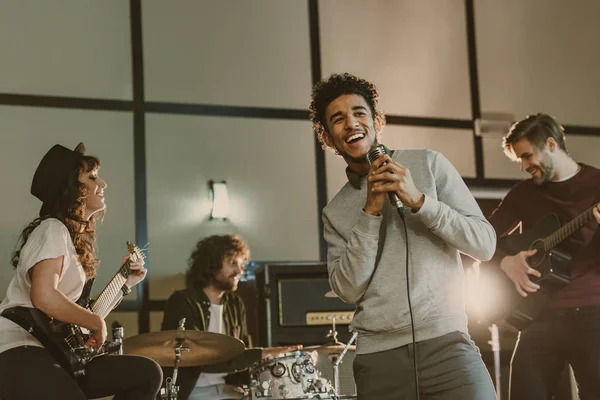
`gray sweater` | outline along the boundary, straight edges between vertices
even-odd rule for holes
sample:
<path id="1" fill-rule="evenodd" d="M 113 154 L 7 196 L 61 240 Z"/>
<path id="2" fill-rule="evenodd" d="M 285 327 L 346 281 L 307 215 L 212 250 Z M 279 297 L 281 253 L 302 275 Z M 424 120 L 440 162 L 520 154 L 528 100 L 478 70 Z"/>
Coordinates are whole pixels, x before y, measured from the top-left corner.
<path id="1" fill-rule="evenodd" d="M 408 168 L 418 189 L 426 195 L 423 205 L 417 213 L 405 211 L 408 230 L 410 296 L 414 319 L 416 340 L 421 341 L 441 336 L 454 331 L 466 331 L 464 274 L 459 251 L 479 260 L 488 261 L 495 252 L 496 236 L 492 226 L 488 223 L 461 177 L 449 161 L 439 152 L 418 149 L 394 151 L 392 158 Z M 357 341 L 357 353 L 364 354 L 392 349 L 412 342 L 412 336 L 406 286 L 406 239 L 403 224 L 395 209 L 387 201 L 380 216 L 369 215 L 361 211 L 366 202 L 366 176 L 360 177 L 349 172 L 350 180 L 323 210 L 324 236 L 328 244 L 328 270 L 331 288 L 343 301 L 356 305 L 357 309 L 351 327 L 359 333 Z"/>

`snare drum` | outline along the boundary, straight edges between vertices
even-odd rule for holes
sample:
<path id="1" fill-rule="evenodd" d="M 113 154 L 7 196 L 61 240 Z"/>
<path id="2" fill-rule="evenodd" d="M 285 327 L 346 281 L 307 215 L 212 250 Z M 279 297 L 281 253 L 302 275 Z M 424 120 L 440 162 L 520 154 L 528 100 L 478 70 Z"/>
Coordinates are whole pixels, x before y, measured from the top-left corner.
<path id="1" fill-rule="evenodd" d="M 250 370 L 251 382 L 250 388 L 253 399 L 285 399 L 330 398 L 334 393 L 329 381 L 322 378 L 309 354 L 303 351 L 296 351 L 285 353 L 266 358 L 254 364 Z"/>

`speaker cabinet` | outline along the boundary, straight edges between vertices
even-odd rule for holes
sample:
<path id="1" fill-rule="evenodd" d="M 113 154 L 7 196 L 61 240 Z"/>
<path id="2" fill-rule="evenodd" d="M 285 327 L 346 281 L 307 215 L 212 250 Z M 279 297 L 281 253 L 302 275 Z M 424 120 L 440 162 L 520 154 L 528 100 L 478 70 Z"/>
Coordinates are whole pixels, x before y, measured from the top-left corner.
<path id="1" fill-rule="evenodd" d="M 348 329 L 355 307 L 342 301 L 338 298 L 329 298 L 324 295 L 331 290 L 329 284 L 326 263 L 274 263 L 264 265 L 255 270 L 258 296 L 259 344 L 267 347 L 297 344 L 310 345 L 317 345 L 324 344 L 328 333 L 332 328 L 332 317 L 336 317 L 336 329 L 339 341 L 346 342 L 350 339 L 351 335 Z"/>

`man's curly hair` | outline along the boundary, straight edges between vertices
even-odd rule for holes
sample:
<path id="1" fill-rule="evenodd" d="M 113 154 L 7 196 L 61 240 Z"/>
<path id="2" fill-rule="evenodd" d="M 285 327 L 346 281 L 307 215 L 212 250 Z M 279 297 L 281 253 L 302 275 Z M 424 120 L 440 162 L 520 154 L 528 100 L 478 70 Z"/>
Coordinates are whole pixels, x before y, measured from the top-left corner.
<path id="1" fill-rule="evenodd" d="M 242 257 L 245 263 L 250 259 L 250 251 L 248 246 L 241 236 L 232 234 L 225 235 L 215 235 L 204 238 L 198 242 L 189 259 L 189 267 L 186 273 L 186 284 L 190 286 L 203 288 L 209 285 L 218 272 L 222 269 L 223 263 L 227 258 L 237 258 Z"/>
<path id="2" fill-rule="evenodd" d="M 362 96 L 368 104 L 373 116 L 375 122 L 379 123 L 382 129 L 385 124 L 385 115 L 378 105 L 379 97 L 379 93 L 377 87 L 372 83 L 368 81 L 347 73 L 341 74 L 333 74 L 327 79 L 319 82 L 313 87 L 309 109 L 313 128 L 321 145 L 324 150 L 330 148 L 325 142 L 323 138 L 327 133 L 327 122 L 325 116 L 326 110 L 330 103 L 342 95 L 349 94 L 356 94 Z"/>

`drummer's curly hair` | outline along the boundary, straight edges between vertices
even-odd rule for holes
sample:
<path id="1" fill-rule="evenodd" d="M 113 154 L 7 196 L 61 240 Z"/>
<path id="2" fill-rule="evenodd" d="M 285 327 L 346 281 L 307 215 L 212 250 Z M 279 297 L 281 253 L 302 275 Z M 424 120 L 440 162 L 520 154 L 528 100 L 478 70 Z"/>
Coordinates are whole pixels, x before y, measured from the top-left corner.
<path id="1" fill-rule="evenodd" d="M 241 236 L 232 234 L 225 235 L 215 235 L 204 238 L 198 242 L 189 259 L 189 267 L 186 273 L 186 285 L 203 288 L 210 284 L 217 273 L 221 270 L 224 261 L 228 258 L 242 258 L 245 264 L 250 258 L 250 251 L 248 246 Z"/>

